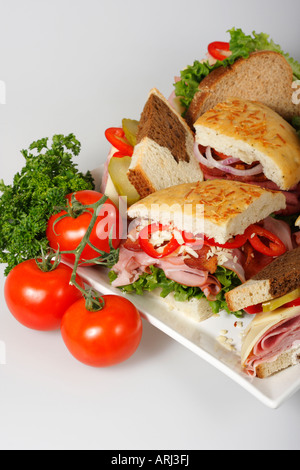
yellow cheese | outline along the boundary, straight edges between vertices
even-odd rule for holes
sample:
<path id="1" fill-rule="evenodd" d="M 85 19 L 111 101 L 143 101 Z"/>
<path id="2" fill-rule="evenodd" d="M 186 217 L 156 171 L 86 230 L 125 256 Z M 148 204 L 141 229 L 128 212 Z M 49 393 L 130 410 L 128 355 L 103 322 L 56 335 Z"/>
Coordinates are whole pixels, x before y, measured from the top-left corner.
<path id="1" fill-rule="evenodd" d="M 295 307 L 285 308 L 279 308 L 274 311 L 270 312 L 263 312 L 256 315 L 252 321 L 245 330 L 245 334 L 243 339 L 241 351 L 241 361 L 242 365 L 244 365 L 254 346 L 267 331 L 272 327 L 282 321 L 293 317 L 300 314 L 300 305 Z"/>

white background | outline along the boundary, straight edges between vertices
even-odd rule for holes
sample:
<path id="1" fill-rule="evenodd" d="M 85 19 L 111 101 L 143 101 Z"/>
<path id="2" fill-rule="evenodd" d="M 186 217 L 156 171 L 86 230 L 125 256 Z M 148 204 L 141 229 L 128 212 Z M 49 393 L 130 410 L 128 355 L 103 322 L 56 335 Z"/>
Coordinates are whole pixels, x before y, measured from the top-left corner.
<path id="1" fill-rule="evenodd" d="M 0 0 L 0 79 L 6 83 L 6 105 L 0 104 L 0 177 L 10 184 L 13 176 L 24 164 L 20 151 L 34 140 L 55 134 L 74 132 L 82 144 L 82 152 L 76 161 L 81 171 L 97 167 L 105 158 L 109 148 L 103 133 L 107 127 L 118 125 L 123 117 L 138 119 L 149 90 L 155 86 L 167 97 L 172 90 L 173 77 L 184 67 L 203 57 L 208 43 L 214 40 L 228 40 L 227 30 L 233 26 L 242 28 L 246 33 L 265 31 L 296 59 L 300 60 L 299 35 L 300 0 L 271 1 L 161 0 L 116 0 L 112 1 L 92 0 Z M 220 372 L 149 324 L 144 323 L 144 333 L 138 352 L 125 363 L 109 369 L 94 369 L 83 365 L 71 357 L 62 342 L 59 332 L 45 333 L 34 332 L 19 325 L 7 310 L 3 297 L 4 278 L 2 266 L 0 293 L 0 341 L 6 352 L 6 365 L 0 363 L 0 449 L 283 449 L 300 449 L 300 391 L 276 410 L 268 408 Z"/>

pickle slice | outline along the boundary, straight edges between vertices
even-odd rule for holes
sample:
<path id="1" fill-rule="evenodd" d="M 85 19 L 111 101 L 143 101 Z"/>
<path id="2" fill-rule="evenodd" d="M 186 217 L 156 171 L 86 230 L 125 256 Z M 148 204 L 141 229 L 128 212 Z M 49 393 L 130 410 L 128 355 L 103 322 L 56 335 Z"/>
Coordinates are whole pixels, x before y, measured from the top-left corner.
<path id="1" fill-rule="evenodd" d="M 300 288 L 298 288 L 293 291 L 278 298 L 273 299 L 262 304 L 263 310 L 263 312 L 269 312 L 274 310 L 278 308 L 287 303 L 297 299 L 300 297 Z"/>
<path id="2" fill-rule="evenodd" d="M 139 121 L 124 118 L 123 120 L 122 118 L 122 127 L 126 137 L 129 142 L 132 146 L 136 146 L 136 142 L 138 127 Z"/>
<path id="3" fill-rule="evenodd" d="M 130 182 L 127 176 L 127 172 L 131 161 L 131 157 L 126 156 L 121 158 L 115 157 L 111 157 L 108 167 L 108 171 L 114 185 L 119 195 L 127 197 L 127 202 L 128 206 L 129 206 L 138 201 L 140 197 L 134 186 Z"/>

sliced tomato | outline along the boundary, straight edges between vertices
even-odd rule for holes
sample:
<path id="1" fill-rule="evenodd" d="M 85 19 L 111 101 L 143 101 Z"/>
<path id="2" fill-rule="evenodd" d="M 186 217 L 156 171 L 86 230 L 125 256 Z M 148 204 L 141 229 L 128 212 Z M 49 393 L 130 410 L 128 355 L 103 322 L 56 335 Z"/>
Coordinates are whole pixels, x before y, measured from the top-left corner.
<path id="1" fill-rule="evenodd" d="M 228 158 L 230 157 L 227 155 L 225 155 L 225 154 L 215 150 L 214 148 L 213 151 L 218 157 L 219 157 L 223 160 L 227 159 Z"/>
<path id="2" fill-rule="evenodd" d="M 133 147 L 128 141 L 125 136 L 125 134 L 122 128 L 111 127 L 111 128 L 106 129 L 105 134 L 105 136 L 110 143 L 123 155 L 121 156 L 132 156 L 133 152 Z"/>

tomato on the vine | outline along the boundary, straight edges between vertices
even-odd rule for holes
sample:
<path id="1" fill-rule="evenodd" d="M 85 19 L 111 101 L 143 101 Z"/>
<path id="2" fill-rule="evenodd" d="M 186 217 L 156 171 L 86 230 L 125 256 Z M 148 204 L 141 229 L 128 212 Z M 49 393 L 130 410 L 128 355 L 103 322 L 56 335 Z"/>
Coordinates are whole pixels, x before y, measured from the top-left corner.
<path id="1" fill-rule="evenodd" d="M 9 273 L 5 281 L 4 292 L 6 302 L 9 309 L 12 314 L 20 323 L 29 328 L 33 329 L 46 331 L 58 329 L 64 313 L 71 305 L 82 297 L 82 294 L 76 286 L 70 284 L 70 279 L 72 272 L 71 268 L 62 263 L 58 264 L 52 271 L 43 271 L 37 264 L 35 259 L 30 259 L 22 262 L 14 267 Z M 83 282 L 77 275 L 76 279 L 79 285 L 84 286 Z"/>
<path id="2" fill-rule="evenodd" d="M 140 314 L 136 307 L 127 299 L 121 296 L 115 295 L 103 295 L 102 298 L 104 302 L 103 306 L 100 310 L 94 311 L 88 310 L 86 306 L 86 300 L 83 298 L 73 304 L 66 312 L 61 323 L 61 333 L 65 344 L 70 353 L 79 361 L 87 365 L 98 367 L 104 367 L 114 365 L 122 362 L 126 360 L 135 352 L 139 345 L 142 335 L 142 322 Z"/>
<path id="3" fill-rule="evenodd" d="M 50 245 L 53 249 L 63 251 L 72 251 L 76 249 L 86 233 L 92 218 L 93 208 L 88 208 L 78 213 L 72 209 L 72 194 L 66 195 L 66 201 L 70 208 L 70 216 L 67 211 L 63 210 L 57 214 L 51 216 L 48 222 L 46 233 Z M 93 227 L 90 235 L 89 240 L 94 247 L 106 253 L 110 253 L 110 247 L 109 242 L 111 237 L 112 246 L 116 249 L 120 243 L 121 224 L 118 210 L 114 203 L 108 198 L 100 208 L 96 222 Z M 83 205 L 90 205 L 95 203 L 103 197 L 102 193 L 91 190 L 84 190 L 74 193 L 76 201 Z M 90 246 L 87 243 L 80 256 L 80 261 L 90 260 L 100 256 L 99 253 Z M 62 258 L 74 263 L 74 254 L 62 254 Z"/>

